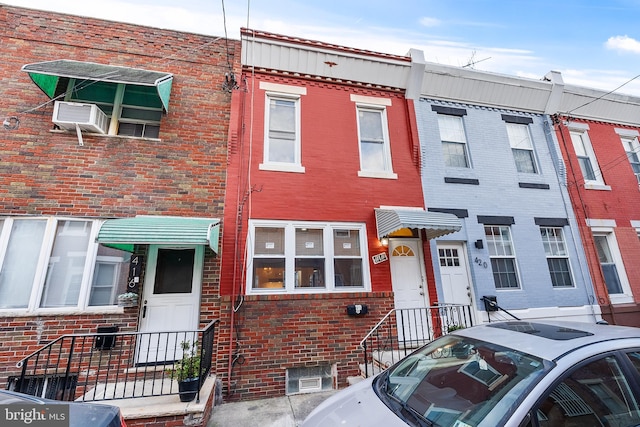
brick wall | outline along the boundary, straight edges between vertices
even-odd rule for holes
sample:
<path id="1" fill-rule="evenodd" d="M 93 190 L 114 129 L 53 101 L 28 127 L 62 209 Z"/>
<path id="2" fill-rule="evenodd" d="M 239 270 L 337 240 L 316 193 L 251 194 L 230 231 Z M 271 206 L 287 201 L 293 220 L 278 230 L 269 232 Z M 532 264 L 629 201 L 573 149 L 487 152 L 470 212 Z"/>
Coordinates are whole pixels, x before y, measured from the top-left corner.
<path id="1" fill-rule="evenodd" d="M 0 342 L 0 383 L 4 389 L 9 377 L 20 375 L 20 368 L 16 367 L 17 362 L 64 334 L 84 334 L 95 333 L 98 326 L 117 326 L 120 332 L 136 331 L 137 321 L 137 308 L 125 308 L 123 314 L 89 314 L 70 316 L 17 316 L 0 318 L 0 334 L 2 338 Z"/>
<path id="2" fill-rule="evenodd" d="M 286 369 L 334 364 L 337 368 L 337 387 L 344 387 L 348 376 L 358 375 L 362 356 L 358 345 L 375 324 L 394 307 L 389 262 L 374 264 L 369 257 L 386 250 L 378 241 L 374 209 L 381 206 L 423 206 L 419 166 L 416 154 L 407 101 L 401 91 L 367 87 L 363 85 L 330 82 L 319 79 L 281 75 L 277 73 L 247 71 L 241 80 L 244 89 L 234 95 L 230 128 L 229 166 L 225 210 L 225 225 L 236 233 L 224 235 L 221 280 L 223 331 L 218 369 L 224 385 L 226 401 L 284 395 Z M 365 223 L 366 229 L 372 292 L 329 294 L 244 296 L 246 275 L 245 244 L 249 218 L 302 221 L 343 222 Z M 265 91 L 258 88 L 262 81 L 306 88 L 306 94 L 301 96 L 301 155 L 305 173 L 286 173 L 261 170 L 258 165 L 263 162 L 264 138 Z M 351 100 L 350 94 L 388 99 L 392 104 L 386 107 L 393 167 L 398 179 L 382 179 L 359 177 L 360 163 L 356 103 Z M 367 315 L 351 317 L 346 314 L 347 304 L 367 304 L 369 311 Z M 229 361 L 235 358 L 230 377 L 229 382 Z M 239 309 L 231 314 L 231 304 Z M 233 316 L 233 332 L 230 323 Z"/>
<path id="3" fill-rule="evenodd" d="M 285 394 L 285 377 L 287 368 L 311 367 L 337 364 L 337 387 L 347 387 L 347 377 L 358 375 L 363 356 L 358 344 L 377 322 L 393 308 L 392 293 L 358 293 L 352 294 L 271 296 L 245 296 L 241 303 L 235 302 L 239 308 L 235 315 L 235 343 L 230 356 L 237 359 L 232 372 L 231 393 L 225 396 L 226 401 L 273 397 Z M 229 351 L 229 325 L 227 317 L 221 326 L 221 342 L 226 343 L 219 347 L 218 374 L 227 388 Z M 360 316 L 347 316 L 346 305 L 355 303 L 368 305 L 368 314 Z M 221 310 L 228 313 L 230 300 L 224 297 Z"/>
<path id="4" fill-rule="evenodd" d="M 20 129 L 1 132 L 0 166 L 3 171 L 0 188 L 0 213 L 46 215 L 65 215 L 109 217 L 155 214 L 222 217 L 230 95 L 222 86 L 228 68 L 227 47 L 232 65 L 239 51 L 239 43 L 211 37 L 10 7 L 0 6 L 1 32 L 4 48 L 11 53 L 0 65 L 0 95 L 4 100 L 1 115 L 19 117 Z M 79 146 L 75 133 L 50 133 L 53 104 L 20 68 L 25 64 L 56 59 L 69 59 L 163 71 L 175 74 L 168 113 L 162 118 L 159 141 L 116 137 L 84 136 L 84 146 Z"/>
<path id="5" fill-rule="evenodd" d="M 588 259 L 591 274 L 598 297 L 598 302 L 602 307 L 604 318 L 612 323 L 634 326 L 640 326 L 640 266 L 637 261 L 640 257 L 640 242 L 636 231 L 631 225 L 631 221 L 640 221 L 640 190 L 628 160 L 619 136 L 615 131 L 616 127 L 634 130 L 640 129 L 608 123 L 570 119 L 575 122 L 583 123 L 589 125 L 588 134 L 600 168 L 604 182 L 611 190 L 585 190 L 583 177 L 571 141 L 568 129 L 564 126 L 559 126 L 557 131 L 558 139 L 563 156 L 567 160 L 569 193 L 574 207 Z M 633 303 L 611 305 L 602 273 L 598 256 L 593 240 L 591 230 L 586 224 L 586 219 L 614 220 L 616 225 L 614 232 L 634 299 Z"/>
<path id="6" fill-rule="evenodd" d="M 0 129 L 0 215 L 68 216 L 98 218 L 127 217 L 146 214 L 223 218 L 227 153 L 227 139 L 231 94 L 223 85 L 225 74 L 232 70 L 238 73 L 239 42 L 216 37 L 132 25 L 95 19 L 0 5 L 0 36 L 6 56 L 0 65 L 0 97 L 4 100 L 0 109 L 0 119 L 15 117 L 21 122 L 16 130 Z M 58 59 L 68 59 L 167 72 L 174 75 L 168 113 L 162 117 L 159 139 L 152 139 L 83 135 L 84 145 L 80 146 L 75 132 L 52 131 L 53 104 L 20 68 L 26 64 Z M 117 325 L 121 331 L 137 330 L 137 308 L 126 308 L 123 313 L 116 312 L 39 314 L 20 316 L 0 313 L 0 386 L 4 386 L 7 377 L 15 373 L 15 362 L 63 333 L 94 333 L 98 325 Z M 206 250 L 203 276 L 201 326 L 219 316 L 219 257 Z"/>

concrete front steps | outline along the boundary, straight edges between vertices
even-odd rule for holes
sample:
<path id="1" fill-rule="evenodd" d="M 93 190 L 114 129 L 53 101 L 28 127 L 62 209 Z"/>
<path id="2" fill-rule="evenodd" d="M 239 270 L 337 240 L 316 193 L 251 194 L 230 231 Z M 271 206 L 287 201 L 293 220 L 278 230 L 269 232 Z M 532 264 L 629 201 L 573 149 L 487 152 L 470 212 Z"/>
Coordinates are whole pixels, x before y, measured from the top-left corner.
<path id="1" fill-rule="evenodd" d="M 110 405 L 119 407 L 128 427 L 143 427 L 151 425 L 157 427 L 182 425 L 186 426 L 203 427 L 208 424 L 215 401 L 216 387 L 216 375 L 210 375 L 205 380 L 200 391 L 200 401 L 181 402 L 177 394 L 173 395 L 131 398 L 97 401 L 91 403 Z M 110 387 L 118 387 L 108 385 L 100 392 L 108 395 L 127 394 L 127 390 L 118 390 L 114 392 Z"/>

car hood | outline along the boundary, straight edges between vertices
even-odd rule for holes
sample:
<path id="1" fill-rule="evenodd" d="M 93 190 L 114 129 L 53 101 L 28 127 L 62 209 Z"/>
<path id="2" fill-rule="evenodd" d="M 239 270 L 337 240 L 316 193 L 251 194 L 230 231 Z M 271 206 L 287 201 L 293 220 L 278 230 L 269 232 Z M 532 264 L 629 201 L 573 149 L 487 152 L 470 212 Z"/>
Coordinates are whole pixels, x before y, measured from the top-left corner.
<path id="1" fill-rule="evenodd" d="M 300 427 L 373 427 L 377 426 L 384 427 L 407 427 L 407 423 L 400 418 L 383 403 L 374 391 L 372 384 L 374 377 L 364 380 L 337 393 L 330 397 L 313 410 Z"/>

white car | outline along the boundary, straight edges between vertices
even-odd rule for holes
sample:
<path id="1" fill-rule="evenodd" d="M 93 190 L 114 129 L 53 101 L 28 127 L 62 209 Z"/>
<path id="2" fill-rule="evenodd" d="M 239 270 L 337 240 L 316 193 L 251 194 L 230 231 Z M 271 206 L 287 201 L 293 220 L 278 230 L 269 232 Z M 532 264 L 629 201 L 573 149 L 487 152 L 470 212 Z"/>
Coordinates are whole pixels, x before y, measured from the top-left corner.
<path id="1" fill-rule="evenodd" d="M 417 350 L 377 376 L 360 382 L 332 396 L 312 411 L 301 427 L 362 427 L 451 426 L 455 427 L 484 426 L 544 427 L 549 426 L 640 426 L 640 328 L 614 326 L 572 322 L 542 321 L 513 321 L 487 324 L 457 331 L 436 340 Z"/>

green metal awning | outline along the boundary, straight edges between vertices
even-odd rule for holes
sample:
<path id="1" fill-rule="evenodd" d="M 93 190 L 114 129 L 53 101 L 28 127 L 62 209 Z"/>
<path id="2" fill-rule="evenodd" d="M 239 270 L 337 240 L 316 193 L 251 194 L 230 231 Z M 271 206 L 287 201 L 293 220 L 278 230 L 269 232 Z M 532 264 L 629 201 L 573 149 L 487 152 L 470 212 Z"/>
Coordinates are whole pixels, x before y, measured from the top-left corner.
<path id="1" fill-rule="evenodd" d="M 136 217 L 106 220 L 102 225 L 98 233 L 97 242 L 107 246 L 133 252 L 135 244 L 147 244 L 196 245 L 208 245 L 214 252 L 218 253 L 219 233 L 219 219 L 186 217 L 160 216 L 141 216 Z"/>
<path id="2" fill-rule="evenodd" d="M 454 215 L 449 213 L 433 212 L 426 211 L 422 209 L 398 208 L 377 208 L 375 211 L 377 229 L 379 239 L 389 234 L 402 228 L 407 228 L 424 229 L 428 239 L 433 239 L 448 234 L 459 231 L 462 227 L 460 219 Z"/>
<path id="3" fill-rule="evenodd" d="M 169 101 L 173 77 L 171 73 L 146 70 L 127 67 L 116 66 L 70 60 L 55 60 L 24 65 L 21 71 L 26 71 L 37 86 L 50 98 L 54 98 L 59 91 L 58 86 L 60 79 L 72 78 L 86 80 L 107 82 L 116 84 L 120 83 L 129 85 L 154 87 L 165 111 L 168 111 Z"/>

